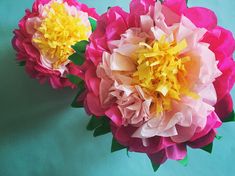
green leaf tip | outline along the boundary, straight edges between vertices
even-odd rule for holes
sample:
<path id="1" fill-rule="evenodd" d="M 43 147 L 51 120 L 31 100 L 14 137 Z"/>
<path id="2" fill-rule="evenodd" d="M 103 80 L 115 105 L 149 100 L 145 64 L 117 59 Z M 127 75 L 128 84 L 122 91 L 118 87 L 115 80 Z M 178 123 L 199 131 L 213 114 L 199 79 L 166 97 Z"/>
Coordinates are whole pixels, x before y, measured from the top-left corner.
<path id="1" fill-rule="evenodd" d="M 79 85 L 83 80 L 77 76 L 75 75 L 69 74 L 66 76 L 69 80 L 69 81 L 76 85 Z"/>
<path id="2" fill-rule="evenodd" d="M 92 31 L 93 33 L 96 29 L 97 25 L 97 21 L 94 19 L 90 17 L 89 16 L 89 21 L 91 25 Z"/>
<path id="3" fill-rule="evenodd" d="M 110 131 L 110 126 L 108 118 L 104 116 L 102 117 L 98 117 L 92 116 L 87 126 L 87 130 L 92 131 L 94 130 L 93 136 L 95 137 L 109 133 L 111 130 Z"/>
<path id="4" fill-rule="evenodd" d="M 209 153 L 212 153 L 213 145 L 213 143 L 210 143 L 210 144 L 206 146 L 201 148 L 203 150 Z"/>
<path id="5" fill-rule="evenodd" d="M 126 148 L 127 147 L 123 146 L 120 144 L 119 143 L 114 137 L 112 140 L 111 151 L 112 153 Z M 127 151 L 128 153 L 128 150 Z"/>
<path id="6" fill-rule="evenodd" d="M 186 155 L 184 159 L 180 160 L 177 161 L 184 166 L 187 166 L 188 164 L 188 156 Z"/>
<path id="7" fill-rule="evenodd" d="M 72 47 L 74 50 L 75 51 L 79 53 L 79 52 L 84 53 L 86 50 L 86 46 L 87 46 L 89 42 L 87 40 L 83 40 L 78 42 L 74 45 L 72 45 Z"/>
<path id="8" fill-rule="evenodd" d="M 234 109 L 226 118 L 222 119 L 222 122 L 235 122 L 235 116 Z"/>
<path id="9" fill-rule="evenodd" d="M 222 136 L 217 135 L 214 137 L 218 140 L 222 139 Z"/>
<path id="10" fill-rule="evenodd" d="M 159 168 L 160 166 L 160 164 L 156 164 L 152 161 L 151 160 L 152 167 L 155 173 Z"/>
<path id="11" fill-rule="evenodd" d="M 85 59 L 85 57 L 83 53 L 79 52 L 77 52 L 73 53 L 72 55 L 70 55 L 68 59 L 74 63 L 76 65 L 82 65 L 84 63 Z"/>
<path id="12" fill-rule="evenodd" d="M 81 102 L 79 102 L 77 101 L 79 96 L 80 96 L 83 91 L 84 93 L 85 88 L 84 85 L 84 81 L 82 81 L 77 85 L 78 89 L 78 92 L 71 105 L 73 108 L 79 108 L 83 107 L 83 103 Z"/>
<path id="13" fill-rule="evenodd" d="M 21 61 L 17 64 L 20 66 L 25 66 L 26 62 L 27 61 Z"/>

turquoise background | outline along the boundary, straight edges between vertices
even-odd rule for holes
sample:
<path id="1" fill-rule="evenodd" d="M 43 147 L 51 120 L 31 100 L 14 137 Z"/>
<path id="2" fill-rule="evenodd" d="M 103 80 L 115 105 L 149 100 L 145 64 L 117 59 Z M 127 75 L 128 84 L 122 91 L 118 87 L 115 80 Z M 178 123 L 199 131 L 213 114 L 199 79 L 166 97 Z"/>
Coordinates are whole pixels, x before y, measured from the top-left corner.
<path id="1" fill-rule="evenodd" d="M 127 157 L 125 150 L 110 154 L 111 135 L 106 135 L 98 138 L 94 138 L 91 132 L 86 131 L 85 127 L 88 121 L 88 117 L 83 110 L 75 109 L 68 106 L 77 92 L 69 89 L 61 90 L 54 90 L 48 85 L 40 86 L 38 82 L 29 78 L 24 71 L 24 68 L 17 66 L 15 59 L 15 53 L 11 46 L 12 30 L 17 27 L 17 22 L 24 14 L 24 8 L 30 8 L 34 0 L 1 0 L 0 3 L 0 110 L 0 176 L 107 176 L 121 176 L 125 175 L 144 176 L 223 176 L 229 176 L 234 175 L 235 171 L 234 163 L 235 159 L 235 123 L 225 124 L 219 129 L 219 135 L 224 137 L 220 140 L 215 140 L 213 153 L 212 155 L 200 150 L 193 150 L 189 149 L 189 164 L 186 168 L 174 161 L 168 161 L 161 167 L 157 173 L 153 173 L 149 160 L 144 154 L 130 153 L 130 157 Z M 235 32 L 235 1 L 229 0 L 189 0 L 189 5 L 209 7 L 218 14 L 219 24 Z M 123 8 L 128 9 L 129 0 L 80 0 L 92 7 L 96 7 L 99 13 L 104 12 L 108 6 L 121 5 Z M 232 93 L 235 101 L 235 93 L 234 89 Z"/>

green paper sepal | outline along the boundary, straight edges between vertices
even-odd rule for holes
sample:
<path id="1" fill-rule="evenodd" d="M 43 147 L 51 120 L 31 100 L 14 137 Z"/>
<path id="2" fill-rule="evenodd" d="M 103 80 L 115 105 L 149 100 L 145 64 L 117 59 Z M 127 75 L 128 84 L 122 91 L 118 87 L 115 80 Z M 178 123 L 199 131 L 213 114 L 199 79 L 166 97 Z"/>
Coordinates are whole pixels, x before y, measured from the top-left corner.
<path id="1" fill-rule="evenodd" d="M 222 122 L 235 122 L 235 115 L 234 110 L 228 115 L 229 116 L 223 119 L 222 118 Z"/>
<path id="2" fill-rule="evenodd" d="M 214 137 L 218 140 L 222 139 L 222 136 L 217 135 Z"/>
<path id="3" fill-rule="evenodd" d="M 96 29 L 97 25 L 97 21 L 94 19 L 90 17 L 89 16 L 89 20 L 92 30 L 93 33 Z"/>
<path id="4" fill-rule="evenodd" d="M 201 148 L 203 150 L 209 153 L 212 153 L 213 146 L 213 142 L 211 143 L 210 144 L 206 146 Z"/>
<path id="5" fill-rule="evenodd" d="M 73 53 L 72 55 L 70 55 L 68 59 L 74 63 L 76 65 L 82 65 L 84 63 L 85 59 L 85 57 L 83 53 L 81 52 L 77 52 Z"/>
<path id="6" fill-rule="evenodd" d="M 159 168 L 160 166 L 160 164 L 156 164 L 152 161 L 151 160 L 152 167 L 155 173 Z"/>
<path id="7" fill-rule="evenodd" d="M 26 62 L 27 61 L 21 61 L 17 64 L 20 66 L 25 66 Z"/>
<path id="8" fill-rule="evenodd" d="M 126 147 L 122 145 L 114 138 L 112 140 L 111 151 L 112 153 L 126 148 Z M 128 153 L 128 150 L 127 151 Z"/>
<path id="9" fill-rule="evenodd" d="M 188 164 L 188 156 L 186 155 L 184 159 L 180 160 L 177 161 L 184 166 L 187 166 Z"/>
<path id="10" fill-rule="evenodd" d="M 76 75 L 68 74 L 66 77 L 68 78 L 70 82 L 78 86 L 82 81 L 83 83 L 83 80 L 77 76 Z"/>
<path id="11" fill-rule="evenodd" d="M 95 137 L 109 133 L 111 131 L 110 127 L 109 120 L 106 116 L 98 117 L 92 116 L 87 126 L 87 130 L 92 131 L 94 130 L 93 136 Z"/>
<path id="12" fill-rule="evenodd" d="M 77 100 L 79 96 L 80 96 L 83 91 L 84 93 L 85 88 L 84 83 L 84 81 L 82 81 L 77 85 L 78 89 L 78 92 L 71 105 L 73 108 L 79 108 L 83 107 L 83 103 L 82 102 L 78 102 Z"/>
<path id="13" fill-rule="evenodd" d="M 89 42 L 87 40 L 83 40 L 78 42 L 74 45 L 72 45 L 72 47 L 74 50 L 75 51 L 78 53 L 81 52 L 79 53 L 84 53 L 86 50 L 86 48 Z"/>

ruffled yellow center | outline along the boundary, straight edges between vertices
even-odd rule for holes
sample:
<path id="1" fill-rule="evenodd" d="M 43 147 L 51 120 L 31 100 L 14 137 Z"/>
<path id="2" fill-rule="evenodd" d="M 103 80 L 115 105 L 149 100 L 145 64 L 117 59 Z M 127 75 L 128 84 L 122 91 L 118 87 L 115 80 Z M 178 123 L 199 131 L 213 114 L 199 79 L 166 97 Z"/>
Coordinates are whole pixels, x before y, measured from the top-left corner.
<path id="1" fill-rule="evenodd" d="M 146 94 L 153 97 L 153 103 L 151 106 L 151 112 L 161 113 L 163 111 L 167 110 L 171 110 L 172 100 L 180 101 L 182 95 L 186 95 L 194 98 L 198 98 L 198 95 L 190 91 L 188 87 L 188 82 L 186 78 L 187 72 L 185 68 L 185 63 L 189 62 L 190 58 L 187 56 L 181 56 L 180 52 L 186 48 L 187 44 L 186 40 L 182 40 L 182 41 L 178 43 L 174 42 L 167 42 L 164 36 L 159 41 L 155 41 L 150 44 L 144 43 L 138 44 L 144 47 L 137 52 L 137 56 L 135 60 L 137 66 L 137 70 L 133 74 L 133 85 L 140 85 Z"/>
<path id="2" fill-rule="evenodd" d="M 90 26 L 84 24 L 83 19 L 77 16 L 74 16 L 68 13 L 67 9 L 65 8 L 65 4 L 57 2 L 52 2 L 49 7 L 44 7 L 47 14 L 46 18 L 43 19 L 40 26 L 36 29 L 38 34 L 33 40 L 34 43 L 37 47 L 42 55 L 46 57 L 52 64 L 52 67 L 55 69 L 68 60 L 68 57 L 75 51 L 70 47 L 81 40 L 87 40 L 89 36 L 88 35 L 91 30 Z"/>

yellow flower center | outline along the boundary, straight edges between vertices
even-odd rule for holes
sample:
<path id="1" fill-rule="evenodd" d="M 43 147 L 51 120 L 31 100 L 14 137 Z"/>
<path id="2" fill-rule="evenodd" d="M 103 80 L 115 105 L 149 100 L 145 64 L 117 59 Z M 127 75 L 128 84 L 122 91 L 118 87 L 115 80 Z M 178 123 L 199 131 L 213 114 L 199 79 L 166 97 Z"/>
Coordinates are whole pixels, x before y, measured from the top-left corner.
<path id="1" fill-rule="evenodd" d="M 153 103 L 151 106 L 151 112 L 161 113 L 166 110 L 171 110 L 172 100 L 180 101 L 182 95 L 186 95 L 196 99 L 198 95 L 190 91 L 188 87 L 188 82 L 186 78 L 187 72 L 185 68 L 185 63 L 189 62 L 190 58 L 187 56 L 181 56 L 180 52 L 186 48 L 187 44 L 186 40 L 182 40 L 182 41 L 178 43 L 174 42 L 167 42 L 164 35 L 159 41 L 155 41 L 150 44 L 144 43 L 138 44 L 144 47 L 140 50 L 137 53 L 135 61 L 137 65 L 137 69 L 133 74 L 133 85 L 140 85 L 146 94 L 153 97 Z"/>
<path id="2" fill-rule="evenodd" d="M 49 7 L 44 7 L 47 14 L 46 18 L 43 19 L 40 26 L 36 30 L 38 35 L 33 38 L 33 42 L 39 50 L 42 55 L 48 60 L 52 63 L 52 67 L 56 70 L 59 66 L 67 61 L 69 56 L 74 53 L 74 50 L 70 47 L 81 40 L 88 40 L 89 35 L 88 35 L 91 31 L 91 26 L 84 24 L 83 20 L 78 15 L 74 16 L 68 13 L 67 9 L 65 8 L 65 4 L 57 2 L 52 2 Z"/>

